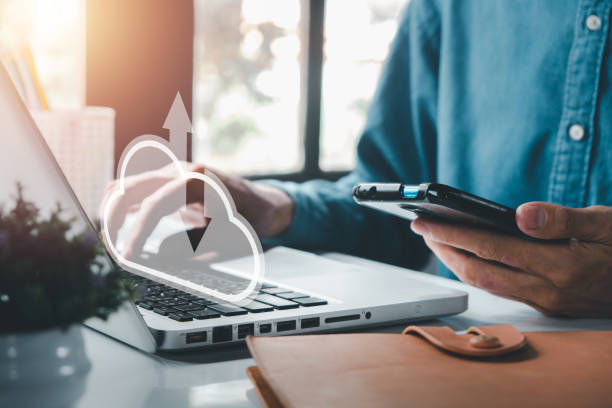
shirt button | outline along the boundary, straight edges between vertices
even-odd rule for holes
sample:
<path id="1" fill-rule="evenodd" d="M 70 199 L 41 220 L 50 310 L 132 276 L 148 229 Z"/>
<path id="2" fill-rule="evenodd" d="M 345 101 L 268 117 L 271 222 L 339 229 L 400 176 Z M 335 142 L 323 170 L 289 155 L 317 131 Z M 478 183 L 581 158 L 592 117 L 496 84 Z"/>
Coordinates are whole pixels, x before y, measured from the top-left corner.
<path id="1" fill-rule="evenodd" d="M 581 125 L 573 124 L 569 129 L 569 135 L 571 139 L 575 141 L 579 141 L 583 139 L 585 135 L 585 131 L 583 127 Z"/>
<path id="2" fill-rule="evenodd" d="M 602 25 L 602 21 L 601 20 L 598 16 L 593 14 L 593 15 L 588 16 L 586 20 L 586 25 L 588 29 L 592 31 L 596 31 L 600 29 Z"/>

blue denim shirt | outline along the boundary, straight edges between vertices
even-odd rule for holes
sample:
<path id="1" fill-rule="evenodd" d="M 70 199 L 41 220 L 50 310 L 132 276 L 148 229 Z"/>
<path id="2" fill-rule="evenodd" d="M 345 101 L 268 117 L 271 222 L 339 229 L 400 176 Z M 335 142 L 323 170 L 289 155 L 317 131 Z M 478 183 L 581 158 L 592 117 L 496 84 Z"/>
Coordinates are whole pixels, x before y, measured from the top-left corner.
<path id="1" fill-rule="evenodd" d="M 547 201 L 574 207 L 581 207 L 595 204 L 612 205 L 612 114 L 610 16 L 612 0 L 412 0 L 403 15 L 358 145 L 357 169 L 337 182 L 314 180 L 302 184 L 277 182 L 295 201 L 295 213 L 291 226 L 273 242 L 305 248 L 342 251 L 414 268 L 426 258 L 426 248 L 421 239 L 411 234 L 408 221 L 355 205 L 351 197 L 351 188 L 356 182 L 381 181 L 412 183 L 439 181 L 512 207 L 528 201 Z M 450 272 L 442 267 L 441 274 L 451 276 Z"/>

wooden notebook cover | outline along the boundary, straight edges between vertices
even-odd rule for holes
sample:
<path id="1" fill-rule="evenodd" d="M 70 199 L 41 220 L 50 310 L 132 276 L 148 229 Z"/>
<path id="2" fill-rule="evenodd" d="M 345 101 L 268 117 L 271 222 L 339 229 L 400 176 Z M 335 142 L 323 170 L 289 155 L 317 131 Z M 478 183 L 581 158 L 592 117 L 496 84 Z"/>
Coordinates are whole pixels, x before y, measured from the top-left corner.
<path id="1" fill-rule="evenodd" d="M 572 331 L 527 333 L 527 346 L 506 356 L 483 358 L 462 357 L 439 349 L 421 337 L 410 335 L 386 334 L 342 334 L 281 337 L 248 337 L 247 344 L 257 364 L 249 373 L 267 407 L 297 407 L 332 406 L 336 407 L 383 406 L 456 407 L 490 406 L 501 407 L 533 406 L 554 407 L 612 407 L 612 331 Z"/>

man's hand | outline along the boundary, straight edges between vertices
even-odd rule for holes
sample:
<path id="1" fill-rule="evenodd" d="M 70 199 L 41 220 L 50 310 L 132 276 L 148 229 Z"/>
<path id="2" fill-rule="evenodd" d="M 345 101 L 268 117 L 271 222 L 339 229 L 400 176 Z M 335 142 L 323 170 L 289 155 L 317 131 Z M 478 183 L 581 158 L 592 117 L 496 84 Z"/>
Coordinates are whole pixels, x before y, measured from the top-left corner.
<path id="1" fill-rule="evenodd" d="M 587 316 L 612 316 L 612 207 L 596 206 L 580 209 L 569 208 L 547 203 L 534 202 L 524 204 L 517 209 L 516 218 L 517 224 L 524 233 L 533 237 L 545 239 L 568 239 L 563 241 L 533 242 L 520 238 L 484 230 L 476 227 L 458 226 L 428 219 L 416 219 L 412 224 L 413 231 L 423 236 L 427 244 L 443 263 L 463 281 L 503 297 L 521 301 L 548 315 Z"/>
<path id="2" fill-rule="evenodd" d="M 178 172 L 174 163 L 163 168 L 125 178 L 125 194 L 115 201 L 109 212 L 109 228 L 111 232 L 111 239 L 115 242 L 117 233 L 123 224 L 128 213 L 136 212 L 137 218 L 133 228 L 131 228 L 126 239 L 126 248 L 123 256 L 135 255 L 140 252 L 146 240 L 160 220 L 165 216 L 173 213 L 180 209 L 177 205 L 180 203 L 185 204 L 185 191 L 187 191 L 187 200 L 190 204 L 186 216 L 193 215 L 194 211 L 203 212 L 203 204 L 202 200 L 203 195 L 201 181 L 187 180 L 178 177 Z M 238 212 L 245 217 L 260 236 L 267 237 L 278 235 L 289 225 L 293 216 L 293 203 L 290 197 L 281 190 L 264 184 L 252 182 L 238 176 L 228 175 L 218 171 L 211 171 L 224 185 L 232 196 Z M 205 169 L 203 165 L 185 163 L 187 171 L 204 173 Z M 107 187 L 105 201 L 109 197 L 115 187 L 116 180 Z M 194 193 L 190 199 L 190 190 Z"/>

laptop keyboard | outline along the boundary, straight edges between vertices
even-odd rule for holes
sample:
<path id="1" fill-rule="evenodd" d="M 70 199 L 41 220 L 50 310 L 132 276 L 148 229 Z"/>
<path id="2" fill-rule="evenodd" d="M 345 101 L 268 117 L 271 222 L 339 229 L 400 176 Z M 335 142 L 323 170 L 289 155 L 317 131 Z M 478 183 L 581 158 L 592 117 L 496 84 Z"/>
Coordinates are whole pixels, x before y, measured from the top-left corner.
<path id="1" fill-rule="evenodd" d="M 310 307 L 326 305 L 327 301 L 285 288 L 268 284 L 263 284 L 259 293 L 255 294 L 254 299 L 251 303 L 241 306 L 225 303 L 221 304 L 214 300 L 190 294 L 136 275 L 132 275 L 126 278 L 137 291 L 136 303 L 139 307 L 180 322 L 219 318 L 223 316 L 230 316 L 243 315 L 251 313 L 264 313 L 276 310 L 294 309 L 302 307 Z"/>

